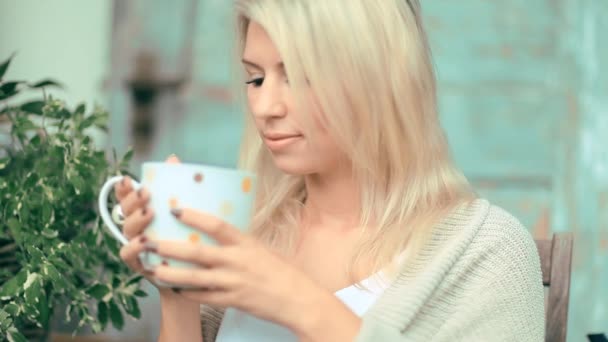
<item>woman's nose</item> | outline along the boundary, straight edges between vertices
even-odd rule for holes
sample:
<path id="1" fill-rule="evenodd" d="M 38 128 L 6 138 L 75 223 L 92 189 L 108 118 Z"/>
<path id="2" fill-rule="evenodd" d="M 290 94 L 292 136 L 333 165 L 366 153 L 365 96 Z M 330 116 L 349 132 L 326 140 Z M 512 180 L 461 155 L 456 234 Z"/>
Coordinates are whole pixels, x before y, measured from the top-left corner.
<path id="1" fill-rule="evenodd" d="M 263 86 L 260 91 L 252 109 L 255 116 L 261 119 L 284 117 L 287 113 L 287 107 L 281 93 L 281 89 L 274 89 L 270 86 L 265 87 Z"/>

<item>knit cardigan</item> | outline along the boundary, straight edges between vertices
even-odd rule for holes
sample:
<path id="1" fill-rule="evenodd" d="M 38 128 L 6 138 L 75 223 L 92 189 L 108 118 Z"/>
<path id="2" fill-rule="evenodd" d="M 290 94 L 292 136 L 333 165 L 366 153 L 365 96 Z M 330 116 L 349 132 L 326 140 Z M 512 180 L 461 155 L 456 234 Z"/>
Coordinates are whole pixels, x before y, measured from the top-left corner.
<path id="1" fill-rule="evenodd" d="M 543 341 L 545 321 L 544 304 L 544 292 L 538 251 L 532 237 L 519 221 L 507 212 L 483 199 L 479 199 L 454 211 L 434 227 L 432 235 L 414 259 L 403 266 L 384 293 L 362 318 L 362 325 L 355 342 L 403 341 Z M 223 316 L 223 310 L 202 305 L 201 310 L 201 320 L 204 342 L 214 342 Z"/>

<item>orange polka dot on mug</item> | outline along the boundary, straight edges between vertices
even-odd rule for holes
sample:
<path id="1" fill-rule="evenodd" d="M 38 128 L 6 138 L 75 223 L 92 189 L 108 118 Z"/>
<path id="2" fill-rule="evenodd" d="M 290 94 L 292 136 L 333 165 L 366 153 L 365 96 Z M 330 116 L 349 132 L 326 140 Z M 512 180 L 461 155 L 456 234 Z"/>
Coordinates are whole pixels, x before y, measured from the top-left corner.
<path id="1" fill-rule="evenodd" d="M 242 182 L 241 187 L 243 192 L 248 193 L 251 191 L 252 186 L 252 182 L 250 178 L 248 177 L 247 177 L 242 180 Z"/>
<path id="2" fill-rule="evenodd" d="M 220 214 L 222 217 L 226 217 L 232 215 L 234 212 L 234 207 L 232 203 L 228 201 L 225 201 L 221 204 L 220 209 Z"/>
<path id="3" fill-rule="evenodd" d="M 144 177 L 144 181 L 149 184 L 153 182 L 155 178 L 155 170 L 152 168 L 151 168 L 147 170 Z"/>
<path id="4" fill-rule="evenodd" d="M 189 233 L 188 240 L 192 243 L 198 243 L 200 241 L 200 237 L 199 235 L 195 233 L 191 233 L 190 235 Z"/>

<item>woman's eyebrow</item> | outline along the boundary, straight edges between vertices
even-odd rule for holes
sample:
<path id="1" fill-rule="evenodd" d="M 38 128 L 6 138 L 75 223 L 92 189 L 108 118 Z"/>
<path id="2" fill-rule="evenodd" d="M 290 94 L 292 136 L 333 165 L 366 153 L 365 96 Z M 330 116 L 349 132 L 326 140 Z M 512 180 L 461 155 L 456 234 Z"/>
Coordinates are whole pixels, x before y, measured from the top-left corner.
<path id="1" fill-rule="evenodd" d="M 262 67 L 257 64 L 253 62 L 243 58 L 242 61 L 242 63 L 246 65 L 260 70 L 264 70 Z M 284 63 L 281 61 L 276 64 L 276 67 L 280 69 L 280 70 L 284 70 Z"/>

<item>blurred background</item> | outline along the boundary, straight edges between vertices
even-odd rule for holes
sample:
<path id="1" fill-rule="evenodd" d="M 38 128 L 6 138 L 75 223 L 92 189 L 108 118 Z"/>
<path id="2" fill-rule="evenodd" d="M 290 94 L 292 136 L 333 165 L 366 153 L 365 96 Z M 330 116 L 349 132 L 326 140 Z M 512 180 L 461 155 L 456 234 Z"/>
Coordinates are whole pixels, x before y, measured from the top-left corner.
<path id="1" fill-rule="evenodd" d="M 568 332 L 569 341 L 582 341 L 587 333 L 608 331 L 608 43 L 608 0 L 547 0 L 463 1 L 421 0 L 438 73 L 441 117 L 457 161 L 480 194 L 515 214 L 536 238 L 549 238 L 553 232 L 573 232 L 575 237 Z M 232 49 L 231 0 L 88 0 L 0 0 L 0 60 L 18 52 L 6 77 L 14 79 L 54 78 L 66 84 L 66 90 L 54 92 L 74 106 L 77 102 L 100 103 L 111 111 L 110 135 L 98 135 L 98 143 L 124 153 L 130 145 L 135 149 L 134 172 L 143 160 L 161 160 L 173 152 L 186 161 L 235 166 L 242 125 L 242 107 L 230 89 L 232 80 Z M 143 318 L 139 321 L 128 321 L 123 332 L 108 330 L 107 335 L 128 340 L 151 340 L 157 338 L 159 321 L 158 298 L 150 287 L 151 296 L 142 301 Z"/>

